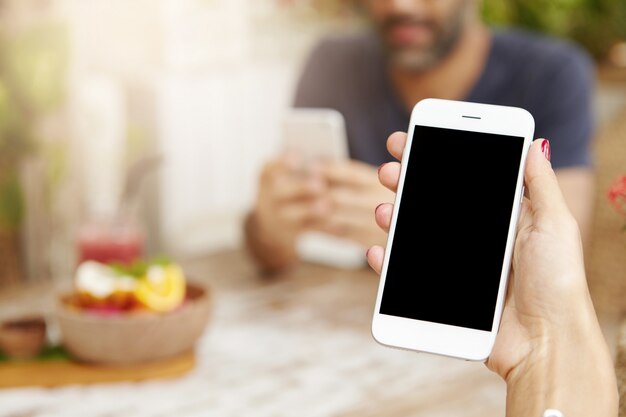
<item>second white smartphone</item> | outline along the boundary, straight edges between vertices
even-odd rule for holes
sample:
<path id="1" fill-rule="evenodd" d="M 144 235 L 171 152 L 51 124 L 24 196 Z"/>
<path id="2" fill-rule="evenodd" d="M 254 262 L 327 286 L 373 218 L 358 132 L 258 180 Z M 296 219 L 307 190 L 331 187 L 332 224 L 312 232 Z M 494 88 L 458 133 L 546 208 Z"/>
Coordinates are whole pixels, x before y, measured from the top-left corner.
<path id="1" fill-rule="evenodd" d="M 283 121 L 283 151 L 297 153 L 302 159 L 305 165 L 325 160 L 343 160 L 348 159 L 348 143 L 344 118 L 337 110 L 323 108 L 294 108 L 285 114 Z"/>
<path id="2" fill-rule="evenodd" d="M 494 344 L 502 313 L 517 223 L 523 196 L 523 176 L 526 156 L 534 134 L 534 119 L 527 111 L 519 108 L 434 99 L 427 99 L 418 103 L 412 111 L 406 146 L 402 158 L 400 178 L 382 270 L 372 325 L 372 335 L 380 344 L 482 362 L 489 356 Z"/>
<path id="3" fill-rule="evenodd" d="M 306 171 L 311 164 L 327 161 L 341 161 L 349 159 L 348 141 L 344 118 L 341 113 L 335 110 L 326 108 L 294 108 L 287 112 L 283 120 L 283 150 L 299 155 L 302 161 L 302 170 Z M 310 262 L 322 264 L 344 269 L 355 269 L 363 267 L 366 263 L 364 254 L 366 249 L 359 243 L 346 239 L 319 232 L 306 232 L 299 236 L 296 243 L 296 250 L 300 259 Z"/>

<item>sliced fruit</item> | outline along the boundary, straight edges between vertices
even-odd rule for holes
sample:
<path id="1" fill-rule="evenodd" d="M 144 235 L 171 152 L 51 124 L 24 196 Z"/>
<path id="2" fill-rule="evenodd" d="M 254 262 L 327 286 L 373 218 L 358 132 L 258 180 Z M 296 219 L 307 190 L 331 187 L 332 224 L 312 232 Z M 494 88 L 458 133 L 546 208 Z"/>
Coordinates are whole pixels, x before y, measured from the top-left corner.
<path id="1" fill-rule="evenodd" d="M 134 293 L 137 300 L 147 308 L 157 312 L 168 312 L 173 310 L 180 306 L 184 300 L 185 294 L 185 278 L 182 270 L 177 264 L 164 265 L 166 266 L 154 265 L 149 267 L 144 277 L 138 280 Z"/>

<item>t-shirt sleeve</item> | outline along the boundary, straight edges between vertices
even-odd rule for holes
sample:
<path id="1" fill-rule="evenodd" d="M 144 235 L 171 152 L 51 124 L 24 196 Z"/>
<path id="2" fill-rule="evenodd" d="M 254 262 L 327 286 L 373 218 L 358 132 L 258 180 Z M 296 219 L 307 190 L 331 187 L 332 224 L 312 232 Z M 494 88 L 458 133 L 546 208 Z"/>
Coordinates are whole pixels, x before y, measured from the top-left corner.
<path id="1" fill-rule="evenodd" d="M 594 79 L 593 65 L 587 55 L 576 49 L 567 49 L 567 53 L 559 54 L 558 63 L 551 72 L 550 76 L 543 79 L 538 88 L 538 95 L 535 99 L 536 104 L 534 113 L 536 125 L 535 138 L 546 138 L 550 140 L 552 151 L 552 164 L 554 168 L 587 167 L 591 165 L 590 147 L 593 135 L 592 96 Z"/>

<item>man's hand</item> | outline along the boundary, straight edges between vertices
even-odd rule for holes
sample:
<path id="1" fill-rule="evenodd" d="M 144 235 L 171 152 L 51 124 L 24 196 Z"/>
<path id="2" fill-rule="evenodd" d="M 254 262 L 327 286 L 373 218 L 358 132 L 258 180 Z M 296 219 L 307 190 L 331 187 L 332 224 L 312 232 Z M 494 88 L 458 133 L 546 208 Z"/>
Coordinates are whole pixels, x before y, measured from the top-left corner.
<path id="1" fill-rule="evenodd" d="M 379 183 L 376 169 L 364 163 L 353 161 L 341 161 L 320 163 L 303 170 L 300 158 L 294 155 L 289 155 L 267 164 L 262 171 L 256 203 L 246 222 L 246 234 L 248 247 L 262 267 L 270 271 L 280 270 L 296 261 L 295 245 L 298 235 L 307 230 L 316 230 L 353 240 L 367 246 L 385 244 L 386 234 L 378 228 L 371 216 L 372 212 L 381 201 L 392 202 L 394 194 Z"/>
<path id="2" fill-rule="evenodd" d="M 381 185 L 378 180 L 377 169 L 365 163 L 354 161 L 338 161 L 325 163 L 319 167 L 319 171 L 326 182 L 328 188 L 325 197 L 329 211 L 311 226 L 317 230 L 326 232 L 339 237 L 344 237 L 355 241 L 367 246 L 384 244 L 386 240 L 386 234 L 378 228 L 371 215 L 376 206 L 382 202 L 393 202 L 394 194 Z"/>
<path id="3" fill-rule="evenodd" d="M 269 163 L 262 170 L 255 207 L 246 222 L 246 236 L 249 249 L 265 269 L 272 271 L 283 268 L 296 261 L 295 240 L 299 234 L 329 213 L 328 187 L 320 172 L 303 173 L 301 161 L 296 155 L 287 155 Z"/>

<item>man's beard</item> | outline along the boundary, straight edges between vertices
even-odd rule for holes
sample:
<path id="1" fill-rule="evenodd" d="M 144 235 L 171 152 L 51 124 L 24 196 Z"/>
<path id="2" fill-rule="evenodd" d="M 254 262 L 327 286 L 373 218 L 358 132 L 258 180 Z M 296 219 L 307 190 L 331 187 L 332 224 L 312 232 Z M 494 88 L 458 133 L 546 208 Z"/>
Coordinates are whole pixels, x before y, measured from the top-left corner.
<path id="1" fill-rule="evenodd" d="M 387 45 L 386 51 L 389 60 L 391 64 L 411 71 L 419 72 L 424 71 L 433 67 L 447 56 L 457 44 L 465 27 L 466 15 L 467 6 L 463 5 L 457 9 L 451 19 L 447 22 L 445 26 L 441 26 L 430 20 L 417 19 L 411 16 L 403 15 L 399 15 L 393 16 L 382 24 L 381 30 L 383 34 L 389 30 L 396 24 L 408 23 L 411 24 L 418 24 L 430 28 L 434 35 L 434 39 L 430 45 L 420 46 L 410 46 L 402 48 Z"/>

